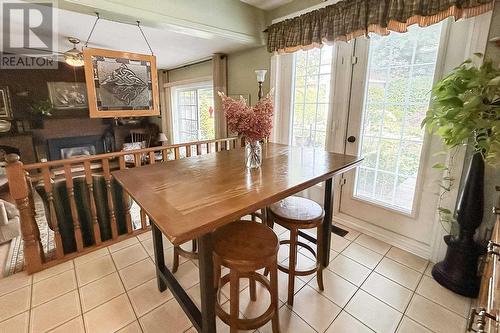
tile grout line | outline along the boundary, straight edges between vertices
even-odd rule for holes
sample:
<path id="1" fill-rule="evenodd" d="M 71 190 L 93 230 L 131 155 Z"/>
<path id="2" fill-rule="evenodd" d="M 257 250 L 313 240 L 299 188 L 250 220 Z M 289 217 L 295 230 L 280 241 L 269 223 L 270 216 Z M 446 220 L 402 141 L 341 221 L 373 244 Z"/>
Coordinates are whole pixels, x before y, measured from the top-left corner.
<path id="1" fill-rule="evenodd" d="M 31 291 L 29 292 L 31 293 L 30 296 L 28 314 L 28 332 L 31 332 L 31 328 L 30 330 L 31 325 L 31 321 L 32 305 L 32 300 L 34 284 L 34 278 L 32 275 L 31 279 L 30 288 Z"/>
<path id="2" fill-rule="evenodd" d="M 309 286 L 311 288 L 317 293 L 323 297 L 328 301 L 332 303 L 336 306 L 340 308 L 339 312 L 333 319 L 327 327 L 325 331 L 326 332 L 331 326 L 342 312 L 344 309 L 360 288 L 360 287 L 356 286 L 356 290 L 351 297 L 346 303 L 343 308 L 341 307 L 337 304 L 321 293 L 316 290 L 316 289 L 309 284 L 314 278 L 315 277 L 313 277 L 302 286 L 294 295 L 295 295 L 301 290 L 305 288 L 305 286 Z M 317 332 L 317 330 L 312 327 L 309 323 L 296 312 L 285 303 L 285 307 L 286 306 L 295 314 L 300 318 L 307 324 L 315 331 Z M 347 239 L 346 240 L 348 241 L 349 245 L 348 245 L 340 252 L 339 252 L 339 256 L 350 244 L 354 242 L 355 239 L 361 235 L 359 233 L 357 237 L 356 237 L 351 241 Z M 329 270 L 327 266 L 324 268 Z M 348 282 L 352 284 L 351 282 L 346 280 Z M 333 273 L 335 272 L 330 271 Z M 369 326 L 364 325 L 367 327 Z"/>
<path id="3" fill-rule="evenodd" d="M 85 323 L 84 312 L 83 310 L 82 299 L 79 286 L 78 285 L 78 280 L 76 274 L 76 267 L 73 259 L 73 265 L 74 269 L 73 271 L 75 278 L 76 285 L 76 289 L 78 294 L 78 299 L 80 307 L 80 315 L 82 319 L 84 332 L 86 332 L 87 331 Z"/>
<path id="4" fill-rule="evenodd" d="M 425 274 L 425 269 L 424 272 L 420 278 L 414 291 L 413 292 L 409 302 L 406 307 L 403 313 L 403 316 L 400 321 L 398 325 L 398 329 L 399 329 L 404 318 L 405 317 L 407 317 L 412 320 L 421 325 L 430 331 L 434 333 L 435 333 L 433 330 L 424 325 L 418 321 L 410 317 L 406 316 L 406 314 L 411 303 L 414 298 L 415 294 L 419 295 L 416 291 Z M 426 267 L 430 264 L 430 260 L 428 264 Z"/>
<path id="5" fill-rule="evenodd" d="M 131 307 L 134 314 L 135 320 L 136 321 L 138 321 L 138 317 L 136 312 L 133 306 L 127 291 L 127 289 L 124 284 L 123 280 L 120 274 L 119 275 L 119 270 L 114 259 L 112 255 L 111 254 L 111 259 L 116 270 L 119 279 L 125 291 L 125 294 L 129 303 L 130 307 Z M 140 241 L 138 239 L 136 235 L 135 237 L 143 250 L 147 253 L 146 249 L 144 247 Z M 116 332 L 129 325 L 131 323 L 127 323 L 125 326 L 121 327 L 114 332 Z M 115 297 L 115 298 L 119 297 L 124 294 L 121 294 Z M 127 266 L 122 268 L 123 269 L 130 266 L 132 266 L 131 265 Z M 104 304 L 108 303 L 109 301 L 106 302 L 106 303 L 102 303 Z M 126 246 L 124 249 L 127 248 Z M 135 245 L 135 244 L 136 243 L 132 244 Z M 138 262 L 142 260 L 137 261 Z"/>
<path id="6" fill-rule="evenodd" d="M 61 297 L 67 295 L 72 292 L 76 290 L 77 290 L 78 296 L 79 297 L 78 301 L 80 309 L 80 314 L 68 319 L 68 320 L 62 322 L 44 332 L 49 332 L 54 330 L 62 326 L 80 316 L 82 316 L 82 321 L 84 320 L 83 318 L 83 314 L 81 306 L 81 302 L 80 295 L 78 291 L 78 286 L 79 285 L 76 285 L 76 289 L 71 290 L 60 295 L 50 300 L 43 302 L 34 307 L 36 308 L 42 306 L 42 305 Z M 48 278 L 55 277 L 61 274 L 65 273 L 70 270 L 67 270 Z M 75 275 L 75 281 L 76 283 L 77 284 L 76 273 L 76 272 L 73 265 L 73 272 Z M 49 279 L 47 278 L 40 281 L 39 282 Z M 86 331 L 85 326 L 84 324 L 84 331 Z M 31 313 L 31 309 L 30 307 L 30 311 Z M 73 261 L 73 259 L 70 260 Z"/>
<path id="7" fill-rule="evenodd" d="M 377 264 L 360 284 L 359 286 L 355 285 L 356 286 L 356 290 L 342 308 L 341 312 L 344 311 L 359 322 L 370 330 L 374 332 L 376 332 L 374 330 L 363 322 L 359 320 L 352 314 L 345 309 L 347 306 L 358 292 L 364 289 L 361 289 L 362 286 L 373 272 L 374 272 L 376 268 L 380 263 L 382 261 L 383 257 L 382 257 Z M 361 234 L 361 233 L 355 238 L 356 240 Z M 329 327 L 334 323 L 332 322 Z M 373 297 L 375 297 L 373 295 L 369 294 Z M 343 251 L 339 253 L 342 254 Z M 355 240 L 351 241 L 354 242 L 354 241 Z M 353 261 L 357 262 L 354 260 L 353 260 Z M 367 266 L 362 266 L 365 267 Z"/>

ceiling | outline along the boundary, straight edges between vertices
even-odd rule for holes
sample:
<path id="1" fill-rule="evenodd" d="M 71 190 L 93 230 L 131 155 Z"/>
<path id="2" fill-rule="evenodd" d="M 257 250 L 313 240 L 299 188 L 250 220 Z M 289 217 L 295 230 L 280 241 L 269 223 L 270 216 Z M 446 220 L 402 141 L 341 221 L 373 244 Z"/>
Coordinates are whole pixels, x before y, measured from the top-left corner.
<path id="1" fill-rule="evenodd" d="M 199 60 L 207 58 L 218 52 L 227 53 L 255 46 L 255 44 L 211 32 L 189 27 L 165 23 L 161 23 L 154 26 L 141 26 L 157 58 L 157 68 L 168 69 L 173 68 Z M 137 26 L 134 21 L 129 24 L 106 20 L 106 15 L 101 15 L 88 45 L 90 47 L 102 48 L 146 54 L 150 53 L 147 45 Z M 95 16 L 67 10 L 56 8 L 57 25 L 58 29 L 55 33 L 58 43 L 56 51 L 63 52 L 72 48 L 72 44 L 68 43 L 67 37 L 75 37 L 81 40 L 80 48 L 87 38 L 95 21 Z M 14 38 L 21 38 L 22 31 L 10 31 Z M 53 31 L 44 31 L 44 34 L 50 35 Z"/>
<path id="2" fill-rule="evenodd" d="M 294 0 L 240 0 L 252 6 L 265 10 L 271 10 L 291 2 Z"/>

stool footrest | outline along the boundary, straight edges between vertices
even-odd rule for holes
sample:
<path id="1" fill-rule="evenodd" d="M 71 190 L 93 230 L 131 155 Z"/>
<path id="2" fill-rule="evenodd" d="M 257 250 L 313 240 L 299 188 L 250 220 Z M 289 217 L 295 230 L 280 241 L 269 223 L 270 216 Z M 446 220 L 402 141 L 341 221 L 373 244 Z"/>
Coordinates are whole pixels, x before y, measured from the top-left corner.
<path id="1" fill-rule="evenodd" d="M 318 269 L 320 265 L 321 264 L 317 261 L 315 266 L 310 268 L 311 269 L 303 270 L 295 270 L 295 275 L 300 276 L 306 276 L 315 273 Z M 310 252 L 314 257 L 316 257 L 316 253 L 312 247 L 300 241 L 297 241 L 296 244 Z M 279 263 L 278 265 L 278 269 L 283 272 L 289 274 L 290 270 L 289 267 Z M 289 244 L 292 242 L 289 240 L 281 240 L 279 245 L 284 245 Z"/>
<path id="2" fill-rule="evenodd" d="M 261 327 L 269 321 L 274 315 L 274 309 L 271 301 L 270 305 L 265 312 L 257 317 L 253 318 L 243 319 L 239 318 L 236 322 L 237 329 L 242 330 L 252 330 Z M 228 325 L 231 325 L 230 314 L 223 310 L 220 304 L 220 292 L 222 288 L 225 284 L 229 283 L 230 279 L 230 274 L 227 274 L 220 279 L 219 292 L 217 297 L 216 308 L 216 312 L 222 321 Z M 271 289 L 270 282 L 262 275 L 258 273 L 254 272 L 250 272 L 246 273 L 240 273 L 239 276 L 241 278 L 252 278 L 259 283 L 271 293 Z"/>

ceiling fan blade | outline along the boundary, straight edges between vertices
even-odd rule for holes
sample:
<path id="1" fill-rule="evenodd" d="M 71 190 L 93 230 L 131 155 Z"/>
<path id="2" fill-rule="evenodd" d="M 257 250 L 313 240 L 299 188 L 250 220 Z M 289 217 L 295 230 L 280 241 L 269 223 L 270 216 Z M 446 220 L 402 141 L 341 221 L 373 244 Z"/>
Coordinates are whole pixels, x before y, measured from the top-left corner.
<path id="1" fill-rule="evenodd" d="M 37 51 L 41 52 L 57 54 L 64 55 L 64 52 L 55 51 L 51 50 L 47 50 L 43 49 L 33 48 L 26 47 L 23 49 Z"/>

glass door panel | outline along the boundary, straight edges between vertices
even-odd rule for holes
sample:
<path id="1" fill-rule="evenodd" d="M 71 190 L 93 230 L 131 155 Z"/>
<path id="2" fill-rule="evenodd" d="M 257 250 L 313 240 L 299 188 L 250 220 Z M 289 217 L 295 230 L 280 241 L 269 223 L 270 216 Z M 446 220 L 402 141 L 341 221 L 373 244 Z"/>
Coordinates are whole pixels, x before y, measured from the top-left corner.
<path id="1" fill-rule="evenodd" d="M 440 37 L 441 25 L 437 24 L 426 28 L 411 26 L 406 34 L 392 33 L 388 36 L 372 35 L 369 41 L 369 46 L 361 121 L 353 126 L 359 126 L 359 137 L 358 154 L 364 156 L 365 160 L 356 172 L 353 193 L 354 198 L 409 214 L 413 213 L 424 133 L 420 126 L 428 107 L 437 59 Z"/>

